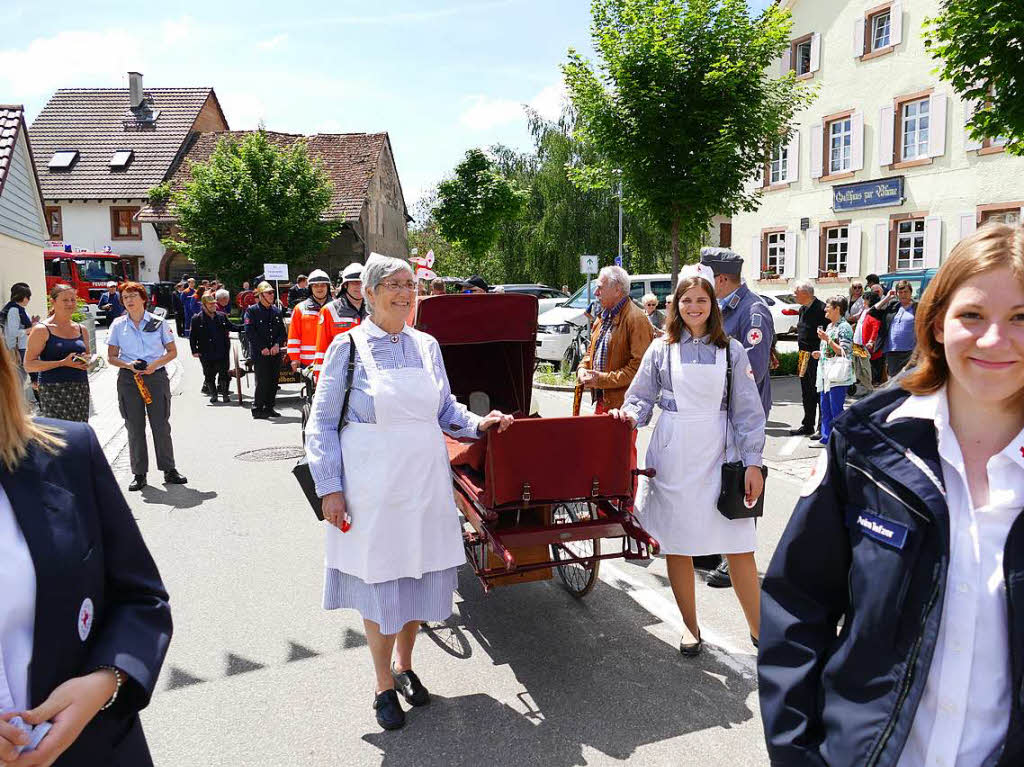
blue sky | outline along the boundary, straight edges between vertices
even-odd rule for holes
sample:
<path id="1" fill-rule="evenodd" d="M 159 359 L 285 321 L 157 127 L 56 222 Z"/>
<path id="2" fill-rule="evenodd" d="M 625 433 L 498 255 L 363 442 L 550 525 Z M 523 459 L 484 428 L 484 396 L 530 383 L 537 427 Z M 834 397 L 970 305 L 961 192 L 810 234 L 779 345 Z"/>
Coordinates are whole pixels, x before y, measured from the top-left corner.
<path id="1" fill-rule="evenodd" d="M 360 0 L 305 1 L 265 4 L 234 0 L 200 3 L 56 0 L 40 10 L 37 0 L 3 0 L 0 11 L 0 103 L 25 103 L 31 121 L 57 87 L 127 87 L 127 70 L 142 71 L 146 87 L 214 86 L 232 129 L 255 128 L 261 120 L 268 129 L 295 133 L 389 131 L 407 201 L 412 207 L 421 192 L 442 179 L 468 148 L 501 142 L 524 148 L 530 145 L 521 105 L 530 104 L 549 117 L 557 114 L 562 93 L 560 67 L 570 46 L 589 51 L 589 0 L 395 0 L 375 4 Z M 754 8 L 763 8 L 771 0 L 749 0 Z"/>

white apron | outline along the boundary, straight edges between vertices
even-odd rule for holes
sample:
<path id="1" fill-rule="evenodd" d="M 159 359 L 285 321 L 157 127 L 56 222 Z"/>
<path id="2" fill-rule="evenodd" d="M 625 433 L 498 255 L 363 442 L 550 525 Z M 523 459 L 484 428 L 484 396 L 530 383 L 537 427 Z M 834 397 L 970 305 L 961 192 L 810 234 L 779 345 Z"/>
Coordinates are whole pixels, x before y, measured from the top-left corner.
<path id="1" fill-rule="evenodd" d="M 681 363 L 681 344 L 667 345 L 674 398 L 678 412 L 661 411 L 647 452 L 645 467 L 657 469 L 655 478 L 641 477 L 638 483 L 636 513 L 644 528 L 660 542 L 662 554 L 687 555 L 727 554 L 751 552 L 756 548 L 755 527 L 753 519 L 728 520 L 716 509 L 721 487 L 721 467 L 725 458 L 727 413 L 720 409 L 725 390 L 727 364 L 726 349 L 717 349 L 715 364 Z"/>
<path id="2" fill-rule="evenodd" d="M 461 524 L 455 504 L 448 457 L 437 418 L 440 401 L 440 384 L 434 380 L 432 363 L 422 334 L 406 326 L 403 331 L 417 342 L 423 367 L 383 370 L 376 366 L 362 326 L 349 331 L 368 379 L 369 393 L 374 400 L 376 424 L 348 423 L 341 432 L 341 448 L 344 473 L 344 495 L 352 525 L 346 534 L 330 524 L 327 529 L 326 566 L 352 575 L 368 583 L 379 583 L 451 568 L 465 563 Z"/>

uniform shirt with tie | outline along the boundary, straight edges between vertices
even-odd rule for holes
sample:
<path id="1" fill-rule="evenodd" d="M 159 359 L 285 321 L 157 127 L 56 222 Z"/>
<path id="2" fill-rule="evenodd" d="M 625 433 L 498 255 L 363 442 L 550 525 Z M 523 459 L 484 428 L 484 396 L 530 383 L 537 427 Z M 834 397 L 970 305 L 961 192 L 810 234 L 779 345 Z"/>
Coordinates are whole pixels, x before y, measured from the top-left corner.
<path id="1" fill-rule="evenodd" d="M 970 495 L 962 452 L 950 425 L 946 389 L 933 394 L 908 398 L 888 419 L 919 418 L 934 420 L 949 514 L 949 563 L 938 638 L 923 694 L 897 767 L 974 767 L 982 764 L 1006 737 L 1012 700 L 1006 587 L 1002 562 L 1007 535 L 1024 502 L 1024 430 L 987 464 L 989 503 L 975 508 Z"/>
<path id="2" fill-rule="evenodd" d="M 129 314 L 122 315 L 111 324 L 106 345 L 118 347 L 120 360 L 130 363 L 140 359 L 150 363 L 166 354 L 166 345 L 174 341 L 173 335 L 167 323 L 146 311 L 139 323 L 135 323 Z"/>
<path id="3" fill-rule="evenodd" d="M 0 687 L 0 713 L 12 710 L 24 710 L 28 705 L 28 672 L 33 650 L 36 591 L 35 569 L 26 541 L 4 488 L 0 485 Z"/>

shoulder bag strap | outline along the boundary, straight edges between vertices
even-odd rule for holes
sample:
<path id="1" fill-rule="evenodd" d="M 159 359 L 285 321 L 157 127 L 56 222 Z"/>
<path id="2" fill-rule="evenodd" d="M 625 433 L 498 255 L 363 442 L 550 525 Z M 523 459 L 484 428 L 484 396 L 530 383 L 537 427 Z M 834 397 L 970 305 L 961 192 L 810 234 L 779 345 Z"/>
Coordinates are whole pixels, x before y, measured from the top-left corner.
<path id="1" fill-rule="evenodd" d="M 344 424 L 344 420 L 347 412 L 353 380 L 357 352 L 354 341 L 350 340 L 350 345 L 351 349 L 350 358 L 347 367 L 346 374 L 345 393 L 342 407 L 339 419 L 338 430 L 340 432 Z"/>
<path id="2" fill-rule="evenodd" d="M 731 346 L 732 338 L 727 336 L 726 356 L 727 360 L 726 381 L 726 393 L 727 415 L 725 435 L 726 458 L 728 459 L 728 439 L 731 416 L 732 373 Z"/>

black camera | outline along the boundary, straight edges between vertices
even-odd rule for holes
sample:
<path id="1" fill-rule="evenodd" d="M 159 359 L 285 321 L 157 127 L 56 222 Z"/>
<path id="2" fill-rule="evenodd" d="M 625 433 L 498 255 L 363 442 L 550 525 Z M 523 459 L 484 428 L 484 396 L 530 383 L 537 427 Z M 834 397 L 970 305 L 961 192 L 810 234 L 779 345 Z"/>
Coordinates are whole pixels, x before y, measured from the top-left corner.
<path id="1" fill-rule="evenodd" d="M 132 363 L 132 367 L 137 371 L 143 371 L 147 369 L 148 363 L 144 360 L 139 359 Z"/>

